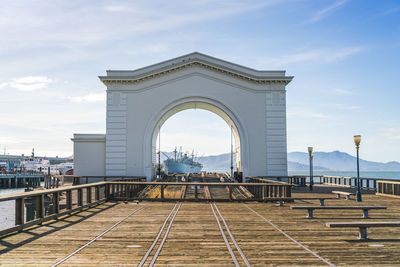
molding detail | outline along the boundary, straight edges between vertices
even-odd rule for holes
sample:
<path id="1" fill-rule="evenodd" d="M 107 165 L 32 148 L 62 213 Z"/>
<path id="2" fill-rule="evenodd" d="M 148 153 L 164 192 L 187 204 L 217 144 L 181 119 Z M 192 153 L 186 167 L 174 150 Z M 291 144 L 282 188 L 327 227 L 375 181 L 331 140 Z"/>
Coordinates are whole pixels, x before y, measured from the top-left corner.
<path id="1" fill-rule="evenodd" d="M 198 53 L 194 53 L 181 57 L 182 61 L 176 62 L 178 60 L 176 59 L 134 71 L 108 71 L 106 76 L 99 76 L 100 80 L 106 85 L 125 83 L 134 84 L 168 74 L 191 67 L 198 67 L 214 71 L 235 78 L 258 84 L 278 83 L 286 86 L 293 78 L 293 76 L 285 76 L 284 71 L 259 71 L 243 67 L 238 65 L 214 58 Z"/>

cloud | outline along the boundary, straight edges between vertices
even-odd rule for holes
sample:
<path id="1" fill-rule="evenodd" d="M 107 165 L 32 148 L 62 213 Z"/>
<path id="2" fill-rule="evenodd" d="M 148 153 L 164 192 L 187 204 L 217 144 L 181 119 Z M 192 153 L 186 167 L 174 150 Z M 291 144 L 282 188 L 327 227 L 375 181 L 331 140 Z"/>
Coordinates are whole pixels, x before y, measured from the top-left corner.
<path id="1" fill-rule="evenodd" d="M 91 103 L 105 101 L 106 99 L 106 94 L 104 93 L 92 93 L 86 95 L 74 97 L 68 97 L 68 99 L 72 101 L 77 103 L 86 102 Z"/>
<path id="2" fill-rule="evenodd" d="M 340 103 L 336 103 L 338 104 L 331 104 L 330 106 L 334 107 L 341 110 L 360 110 L 361 108 L 361 106 L 352 105 L 348 105 Z"/>
<path id="3" fill-rule="evenodd" d="M 8 86 L 17 89 L 21 91 L 34 91 L 40 89 L 46 88 L 52 81 L 50 78 L 42 76 L 25 76 L 27 77 L 23 77 L 14 79 L 10 82 L 6 82 L 0 83 L 0 88 Z"/>
<path id="4" fill-rule="evenodd" d="M 342 6 L 348 1 L 346 0 L 340 0 L 342 1 L 337 1 L 331 5 L 325 8 L 320 10 L 316 13 L 314 15 L 309 21 L 310 23 L 314 23 L 319 21 L 330 15 L 332 13 L 337 9 Z"/>
<path id="5" fill-rule="evenodd" d="M 9 85 L 10 84 L 6 82 L 2 82 L 1 84 L 0 82 L 0 88 L 1 88 L 5 87 Z"/>
<path id="6" fill-rule="evenodd" d="M 258 1 L 243 2 L 238 0 L 216 1 L 156 1 L 119 1 L 118 4 L 80 5 L 60 3 L 56 5 L 52 3 L 44 3 L 37 5 L 28 1 L 24 4 L 16 4 L 10 0 L 4 3 L 3 16 L 0 16 L 0 27 L 7 36 L 7 43 L 14 43 L 19 47 L 46 45 L 50 43 L 64 47 L 80 45 L 97 45 L 99 41 L 110 41 L 140 34 L 151 34 L 156 31 L 173 29 L 195 23 L 219 19 L 281 3 L 286 0 Z"/>
<path id="7" fill-rule="evenodd" d="M 400 6 L 396 7 L 394 7 L 386 10 L 378 14 L 378 16 L 383 16 L 390 15 L 396 13 L 400 11 Z"/>
<path id="8" fill-rule="evenodd" d="M 343 60 L 347 58 L 352 55 L 362 52 L 365 48 L 358 46 L 353 47 L 335 48 L 325 48 L 315 49 L 298 53 L 291 54 L 280 58 L 275 58 L 267 59 L 265 60 L 271 64 L 281 65 L 279 66 L 286 65 L 292 63 L 308 62 L 323 63 L 332 63 Z"/>
<path id="9" fill-rule="evenodd" d="M 400 128 L 383 128 L 381 129 L 380 129 L 382 133 L 382 137 L 383 136 L 389 139 L 394 140 L 400 140 Z"/>
<path id="10" fill-rule="evenodd" d="M 333 92 L 338 95 L 353 95 L 354 93 L 354 92 L 344 89 L 337 88 L 339 89 L 334 89 Z"/>
<path id="11" fill-rule="evenodd" d="M 292 117 L 296 118 L 301 117 L 309 118 L 326 119 L 331 119 L 331 117 L 324 113 L 316 111 L 309 109 L 288 109 L 287 114 L 288 117 Z"/>

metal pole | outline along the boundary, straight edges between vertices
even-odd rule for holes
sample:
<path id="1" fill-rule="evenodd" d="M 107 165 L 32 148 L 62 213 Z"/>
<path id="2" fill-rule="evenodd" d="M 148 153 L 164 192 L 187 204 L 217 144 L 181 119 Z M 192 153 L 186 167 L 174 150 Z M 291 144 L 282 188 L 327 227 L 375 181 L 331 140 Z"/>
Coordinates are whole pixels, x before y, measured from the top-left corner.
<path id="1" fill-rule="evenodd" d="M 231 171 L 231 179 L 233 176 L 233 138 L 232 134 L 233 136 L 232 129 L 232 125 L 231 128 L 231 167 L 230 165 Z"/>
<path id="2" fill-rule="evenodd" d="M 312 156 L 311 154 L 309 158 L 310 160 L 310 177 L 309 190 L 312 191 L 313 191 L 313 181 L 312 166 Z"/>
<path id="3" fill-rule="evenodd" d="M 161 178 L 161 172 L 160 157 L 161 153 L 160 140 L 161 133 L 160 130 L 160 126 L 159 128 L 159 146 L 158 161 L 158 178 Z"/>
<path id="4" fill-rule="evenodd" d="M 356 148 L 357 152 L 357 189 L 356 196 L 357 202 L 361 202 L 362 200 L 361 189 L 359 173 L 359 149 L 358 147 Z"/>

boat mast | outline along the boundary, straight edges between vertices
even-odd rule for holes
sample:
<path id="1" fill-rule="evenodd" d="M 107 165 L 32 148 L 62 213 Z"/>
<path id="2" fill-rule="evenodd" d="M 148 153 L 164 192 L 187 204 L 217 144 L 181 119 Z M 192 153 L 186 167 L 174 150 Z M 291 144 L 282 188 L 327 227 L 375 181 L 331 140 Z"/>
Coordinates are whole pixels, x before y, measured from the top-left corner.
<path id="1" fill-rule="evenodd" d="M 177 158 L 177 148 L 175 145 L 174 155 L 174 159 L 176 162 Z"/>

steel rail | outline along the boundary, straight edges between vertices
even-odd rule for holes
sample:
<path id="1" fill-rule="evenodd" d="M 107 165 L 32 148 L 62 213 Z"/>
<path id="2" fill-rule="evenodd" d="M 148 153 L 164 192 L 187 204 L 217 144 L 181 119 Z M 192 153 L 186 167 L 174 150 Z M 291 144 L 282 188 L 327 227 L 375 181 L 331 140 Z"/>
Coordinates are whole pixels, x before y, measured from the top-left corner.
<path id="1" fill-rule="evenodd" d="M 51 265 L 51 267 L 55 267 L 64 262 L 90 245 L 103 236 L 109 232 L 121 223 L 137 212 L 143 209 L 144 209 L 147 204 L 146 204 L 141 207 L 136 209 L 132 212 L 109 228 L 84 245 L 67 256 L 60 260 L 55 263 L 56 264 Z"/>
<path id="2" fill-rule="evenodd" d="M 241 256 L 246 265 L 247 266 L 251 266 L 251 265 L 247 258 L 241 249 L 230 230 L 230 229 L 221 213 L 218 208 L 216 204 L 214 202 L 213 204 L 222 220 L 229 235 L 236 248 Z"/>
<path id="3" fill-rule="evenodd" d="M 319 255 L 304 245 L 302 244 L 277 226 L 269 220 L 267 219 L 256 211 L 248 206 L 247 204 L 243 203 L 242 203 L 244 206 L 264 220 L 264 221 L 268 223 L 277 230 L 284 235 L 289 239 L 304 249 L 308 252 L 324 262 L 330 266 L 335 267 L 337 266 L 335 265 Z"/>
<path id="4" fill-rule="evenodd" d="M 177 202 L 165 220 L 152 244 L 145 254 L 142 259 L 138 265 L 138 267 L 142 267 L 144 265 L 148 258 L 151 252 L 154 248 L 158 241 L 169 219 L 174 211 L 178 205 L 179 203 Z"/>
<path id="5" fill-rule="evenodd" d="M 223 230 L 220 222 L 216 214 L 213 206 L 211 202 L 210 204 L 211 208 L 215 218 L 216 218 L 218 225 L 220 231 L 227 247 L 229 252 L 236 267 L 240 267 L 240 265 L 231 247 Z"/>
<path id="6" fill-rule="evenodd" d="M 182 206 L 182 202 L 180 202 L 172 218 L 171 219 L 167 229 L 161 242 L 158 248 L 149 265 L 149 267 L 153 267 L 162 249 L 167 238 L 171 228 L 174 220 L 179 211 L 180 207 Z"/>

